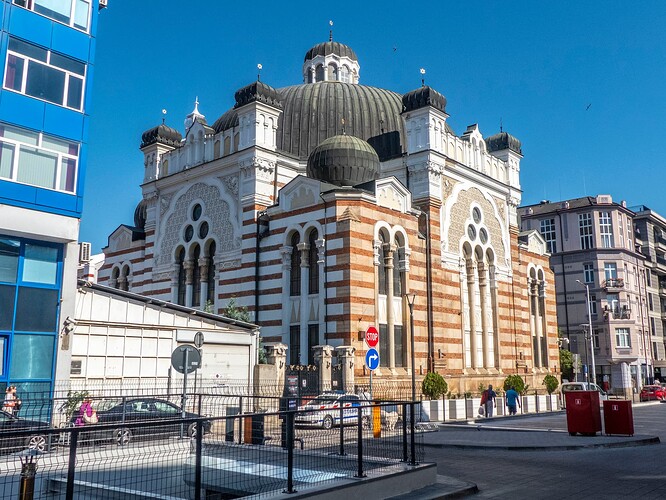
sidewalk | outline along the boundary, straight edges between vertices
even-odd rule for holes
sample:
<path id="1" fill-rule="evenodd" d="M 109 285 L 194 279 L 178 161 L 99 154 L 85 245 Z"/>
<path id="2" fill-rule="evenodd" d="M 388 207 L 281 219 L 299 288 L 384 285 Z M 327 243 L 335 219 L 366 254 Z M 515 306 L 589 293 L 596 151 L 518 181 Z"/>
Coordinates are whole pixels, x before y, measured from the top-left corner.
<path id="1" fill-rule="evenodd" d="M 599 434 L 595 436 L 570 436 L 566 429 L 565 412 L 556 412 L 562 416 L 562 420 L 535 423 L 539 418 L 533 414 L 511 417 L 496 417 L 489 419 L 479 419 L 462 423 L 441 423 L 437 432 L 423 433 L 423 446 L 442 448 L 477 449 L 491 449 L 525 451 L 545 450 L 554 451 L 590 448 L 608 448 L 641 446 L 661 443 L 657 436 L 645 435 L 623 436 Z"/>

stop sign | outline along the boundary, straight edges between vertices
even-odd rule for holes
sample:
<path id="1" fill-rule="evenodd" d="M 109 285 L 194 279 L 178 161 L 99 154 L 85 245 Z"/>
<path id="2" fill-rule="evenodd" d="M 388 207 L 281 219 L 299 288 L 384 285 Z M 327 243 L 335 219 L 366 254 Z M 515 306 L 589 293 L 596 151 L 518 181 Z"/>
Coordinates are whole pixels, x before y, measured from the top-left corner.
<path id="1" fill-rule="evenodd" d="M 377 329 L 373 326 L 369 326 L 365 334 L 365 341 L 368 346 L 372 348 L 376 347 L 378 343 L 379 339 L 379 333 Z"/>

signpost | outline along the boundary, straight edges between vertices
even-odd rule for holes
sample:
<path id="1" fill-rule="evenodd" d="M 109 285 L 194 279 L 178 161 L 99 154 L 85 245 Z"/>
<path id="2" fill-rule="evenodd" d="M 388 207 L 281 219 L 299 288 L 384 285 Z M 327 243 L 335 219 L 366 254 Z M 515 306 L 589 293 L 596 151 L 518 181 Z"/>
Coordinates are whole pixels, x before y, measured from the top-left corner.
<path id="1" fill-rule="evenodd" d="M 193 372 L 199 368 L 201 363 L 201 355 L 198 349 L 190 345 L 183 345 L 176 348 L 173 352 L 171 358 L 172 365 L 175 370 L 184 375 L 183 382 L 183 392 L 181 405 L 182 409 L 181 417 L 184 419 L 186 415 L 187 389 L 187 374 Z M 181 428 L 180 437 L 183 438 L 183 424 L 181 424 Z"/>
<path id="2" fill-rule="evenodd" d="M 371 325 L 367 329 L 365 335 L 365 341 L 369 348 L 366 354 L 365 363 L 370 372 L 370 384 L 369 391 L 372 398 L 372 385 L 373 371 L 379 367 L 380 361 L 380 356 L 378 351 L 375 347 L 379 344 L 379 332 L 376 327 Z"/>

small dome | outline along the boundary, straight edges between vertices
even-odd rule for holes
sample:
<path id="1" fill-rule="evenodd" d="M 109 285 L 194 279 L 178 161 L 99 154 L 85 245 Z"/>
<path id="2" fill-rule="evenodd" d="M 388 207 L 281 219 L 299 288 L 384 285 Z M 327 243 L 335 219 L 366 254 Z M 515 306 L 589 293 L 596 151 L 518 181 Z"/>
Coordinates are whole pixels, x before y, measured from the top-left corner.
<path id="1" fill-rule="evenodd" d="M 354 51 L 348 46 L 339 42 L 329 41 L 317 44 L 307 51 L 304 60 L 306 62 L 313 59 L 318 56 L 336 55 L 340 57 L 347 57 L 354 61 L 359 61 Z"/>
<path id="2" fill-rule="evenodd" d="M 145 231 L 145 224 L 147 216 L 147 205 L 146 201 L 142 199 L 137 205 L 134 214 L 134 224 L 135 228 L 141 231 Z"/>
<path id="3" fill-rule="evenodd" d="M 403 95 L 402 99 L 403 107 L 403 112 L 407 112 L 429 106 L 431 106 L 443 112 L 447 111 L 445 109 L 447 101 L 445 97 L 440 93 L 428 86 L 423 86 Z"/>
<path id="4" fill-rule="evenodd" d="M 359 138 L 347 135 L 336 135 L 325 140 L 314 149 L 308 158 L 307 167 L 307 175 L 312 178 L 340 186 L 353 186 L 376 179 L 379 171 L 379 158 L 376 152 L 369 143 Z"/>
<path id="5" fill-rule="evenodd" d="M 499 151 L 508 149 L 522 155 L 521 142 L 516 138 L 506 132 L 501 132 L 485 139 L 487 150 L 489 152 Z"/>
<path id="6" fill-rule="evenodd" d="M 176 130 L 163 124 L 158 126 L 148 130 L 143 133 L 140 147 L 141 149 L 147 146 L 157 143 L 176 147 L 179 146 L 183 136 Z"/>
<path id="7" fill-rule="evenodd" d="M 279 94 L 274 88 L 260 81 L 257 81 L 238 90 L 235 94 L 236 103 L 234 108 L 238 108 L 252 102 L 260 102 L 281 109 L 282 107 L 282 102 Z"/>

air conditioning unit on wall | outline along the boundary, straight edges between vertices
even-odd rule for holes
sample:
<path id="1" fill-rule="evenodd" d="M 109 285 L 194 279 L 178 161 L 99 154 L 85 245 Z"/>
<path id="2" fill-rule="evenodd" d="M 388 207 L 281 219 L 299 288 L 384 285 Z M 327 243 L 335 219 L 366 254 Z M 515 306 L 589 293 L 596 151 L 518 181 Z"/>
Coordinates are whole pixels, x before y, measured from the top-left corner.
<path id="1" fill-rule="evenodd" d="M 90 261 L 91 251 L 91 243 L 87 242 L 81 242 L 79 245 L 79 262 L 82 263 L 86 263 Z"/>

